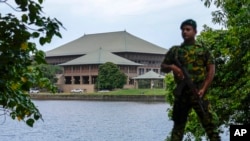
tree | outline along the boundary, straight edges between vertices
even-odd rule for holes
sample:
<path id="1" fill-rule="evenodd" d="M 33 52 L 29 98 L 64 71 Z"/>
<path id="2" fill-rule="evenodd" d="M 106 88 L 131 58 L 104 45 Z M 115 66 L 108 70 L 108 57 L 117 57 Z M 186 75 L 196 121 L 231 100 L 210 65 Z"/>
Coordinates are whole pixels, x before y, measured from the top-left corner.
<path id="1" fill-rule="evenodd" d="M 63 70 L 62 69 L 60 66 L 55 65 L 41 64 L 42 65 L 38 65 L 38 67 L 43 73 L 43 75 L 44 77 L 49 79 L 51 81 L 49 82 L 56 83 L 57 81 L 56 74 L 61 74 Z"/>
<path id="2" fill-rule="evenodd" d="M 250 16 L 249 11 L 250 1 L 245 0 L 241 1 L 227 0 L 204 0 L 205 6 L 209 7 L 213 1 L 220 10 L 212 12 L 214 23 L 218 23 L 224 26 L 224 29 L 218 30 L 205 26 L 202 32 L 197 36 L 197 40 L 209 49 L 215 57 L 216 65 L 216 72 L 214 80 L 207 94 L 209 97 L 213 111 L 214 116 L 216 117 L 215 121 L 219 126 L 223 125 L 227 127 L 231 124 L 250 124 L 250 79 L 249 75 L 250 71 L 250 52 L 249 48 L 250 42 L 250 28 L 249 30 L 250 22 L 249 23 Z M 186 128 L 186 133 L 187 137 L 194 138 L 198 141 L 205 133 L 197 120 L 195 112 L 191 112 Z M 173 80 L 168 77 L 166 79 L 167 83 L 172 85 L 167 85 L 167 99 L 172 105 L 173 99 L 171 92 L 174 89 Z M 169 110 L 169 114 L 171 117 L 171 110 Z"/>
<path id="3" fill-rule="evenodd" d="M 217 93 L 222 93 L 220 99 L 225 103 L 222 105 L 218 105 L 221 106 L 215 110 L 222 114 L 221 119 L 227 125 L 231 123 L 238 124 L 250 124 L 250 102 L 249 104 L 250 96 L 250 79 L 249 75 L 250 71 L 250 39 L 249 41 L 250 35 L 250 21 L 249 23 L 250 15 L 249 9 L 250 5 L 250 1 L 248 0 L 237 1 L 231 0 L 213 0 L 214 4 L 221 9 L 212 13 L 214 22 L 224 25 L 226 29 L 226 34 L 222 35 L 219 41 L 223 46 L 219 46 L 221 51 L 219 53 L 227 55 L 227 60 L 223 66 L 221 73 L 218 77 L 217 82 L 213 91 Z M 205 6 L 209 7 L 212 1 L 210 0 L 205 0 Z"/>
<path id="4" fill-rule="evenodd" d="M 0 4 L 4 4 L 17 13 L 16 15 L 9 13 L 5 15 L 0 14 L 0 84 L 0 101 L 2 116 L 10 115 L 10 118 L 25 121 L 27 125 L 32 127 L 36 120 L 42 119 L 41 113 L 39 111 L 32 101 L 27 91 L 35 83 L 42 87 L 46 87 L 53 91 L 54 87 L 47 78 L 44 78 L 40 69 L 36 65 L 45 63 L 45 54 L 42 50 L 37 50 L 35 40 L 38 39 L 40 44 L 43 45 L 51 42 L 52 38 L 55 36 L 61 37 L 59 30 L 62 25 L 57 19 L 43 16 L 41 4 L 43 3 L 43 0 L 38 0 L 38 2 L 31 0 L 15 0 L 15 6 L 9 4 L 7 0 L 0 0 Z"/>
<path id="5" fill-rule="evenodd" d="M 111 90 L 115 88 L 123 88 L 124 84 L 126 84 L 127 77 L 126 76 L 123 72 L 120 71 L 117 65 L 111 62 L 108 62 L 99 66 L 99 73 L 97 78 L 97 82 L 96 84 L 98 89 L 107 89 Z"/>

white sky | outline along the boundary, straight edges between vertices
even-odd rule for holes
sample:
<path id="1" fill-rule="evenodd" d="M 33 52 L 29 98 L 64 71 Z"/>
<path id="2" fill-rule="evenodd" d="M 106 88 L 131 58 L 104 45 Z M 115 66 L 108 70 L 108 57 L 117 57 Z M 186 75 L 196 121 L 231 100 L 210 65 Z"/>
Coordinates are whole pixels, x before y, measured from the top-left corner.
<path id="1" fill-rule="evenodd" d="M 126 30 L 128 32 L 138 37 L 165 48 L 169 48 L 173 45 L 180 44 L 182 40 L 179 27 L 182 21 L 191 18 L 197 21 L 198 27 L 198 32 L 202 30 L 202 26 L 205 24 L 214 28 L 219 28 L 219 25 L 214 25 L 211 21 L 211 12 L 216 8 L 206 8 L 201 0 L 69 0 L 45 0 L 43 6 L 43 10 L 46 16 L 54 17 L 61 21 L 66 29 L 67 30 L 61 29 L 61 31 L 63 38 L 53 38 L 52 43 L 37 47 L 44 51 L 47 51 L 53 49 L 78 38 L 86 34 L 91 34 L 107 32 L 122 31 Z M 11 9 L 5 5 L 0 4 L 0 9 L 9 10 Z"/>

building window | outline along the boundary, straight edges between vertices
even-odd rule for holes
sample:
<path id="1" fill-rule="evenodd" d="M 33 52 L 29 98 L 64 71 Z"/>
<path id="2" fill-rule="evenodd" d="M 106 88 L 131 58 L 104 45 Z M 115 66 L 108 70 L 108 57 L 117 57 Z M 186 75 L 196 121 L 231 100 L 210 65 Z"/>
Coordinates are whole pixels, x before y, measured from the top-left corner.
<path id="1" fill-rule="evenodd" d="M 89 76 L 82 76 L 82 84 L 89 84 Z"/>
<path id="2" fill-rule="evenodd" d="M 133 85 L 134 83 L 134 79 L 131 79 L 130 77 L 129 81 L 129 85 Z"/>
<path id="3" fill-rule="evenodd" d="M 153 69 L 154 72 L 159 73 L 159 69 Z"/>
<path id="4" fill-rule="evenodd" d="M 139 75 L 140 75 L 144 74 L 144 68 L 139 68 Z"/>
<path id="5" fill-rule="evenodd" d="M 89 68 L 89 66 L 85 65 L 86 66 L 82 66 L 82 70 L 80 71 L 84 72 L 88 72 Z"/>
<path id="6" fill-rule="evenodd" d="M 147 72 L 151 71 L 151 68 L 147 68 L 146 71 Z"/>
<path id="7" fill-rule="evenodd" d="M 71 73 L 71 67 L 67 66 L 64 67 L 64 72 L 67 73 Z"/>
<path id="8" fill-rule="evenodd" d="M 71 76 L 65 76 L 65 84 L 71 84 Z"/>
<path id="9" fill-rule="evenodd" d="M 74 84 L 80 84 L 80 76 L 74 76 Z"/>
<path id="10" fill-rule="evenodd" d="M 75 73 L 79 73 L 80 71 L 80 67 L 78 66 L 73 66 L 73 72 Z"/>
<path id="11" fill-rule="evenodd" d="M 129 68 L 129 72 L 132 73 L 136 73 L 136 67 L 133 66 Z"/>

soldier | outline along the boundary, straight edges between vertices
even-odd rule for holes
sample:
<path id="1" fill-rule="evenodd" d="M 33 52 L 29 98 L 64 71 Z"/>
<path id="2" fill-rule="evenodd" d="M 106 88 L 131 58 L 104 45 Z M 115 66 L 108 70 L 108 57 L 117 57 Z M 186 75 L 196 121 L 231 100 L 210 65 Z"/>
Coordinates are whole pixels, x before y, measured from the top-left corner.
<path id="1" fill-rule="evenodd" d="M 182 71 L 178 66 L 175 59 L 177 59 L 186 69 L 189 74 L 192 81 L 197 87 L 197 91 L 198 97 L 202 99 L 204 103 L 202 107 L 198 104 L 197 99 L 187 86 L 184 86 L 182 90 L 180 95 L 174 94 L 175 99 L 173 109 L 173 118 L 174 124 L 171 135 L 171 141 L 181 141 L 183 138 L 184 131 L 190 109 L 193 108 L 197 114 L 203 126 L 210 141 L 220 141 L 219 133 L 216 126 L 213 122 L 213 118 L 211 113 L 208 108 L 209 104 L 207 100 L 205 100 L 205 93 L 212 81 L 215 73 L 214 59 L 206 48 L 198 44 L 195 39 L 195 36 L 197 32 L 196 28 L 197 26 L 195 21 L 191 19 L 183 21 L 180 27 L 184 41 L 180 46 L 175 46 L 171 48 L 166 54 L 164 59 L 161 65 L 161 71 L 168 73 L 172 71 L 174 75 L 175 81 L 178 87 L 181 83 L 184 78 L 184 75 Z"/>

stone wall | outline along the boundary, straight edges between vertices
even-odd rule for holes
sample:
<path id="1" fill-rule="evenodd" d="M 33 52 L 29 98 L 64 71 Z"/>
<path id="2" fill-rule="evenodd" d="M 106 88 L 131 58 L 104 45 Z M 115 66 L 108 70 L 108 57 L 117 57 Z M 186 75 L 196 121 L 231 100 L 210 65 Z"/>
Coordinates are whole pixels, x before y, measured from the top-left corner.
<path id="1" fill-rule="evenodd" d="M 165 102 L 165 96 L 163 95 L 108 95 L 102 94 L 98 95 L 88 94 L 67 94 L 69 95 L 61 94 L 31 94 L 31 98 L 35 100 L 86 100 L 103 101 L 136 101 L 153 102 Z"/>

